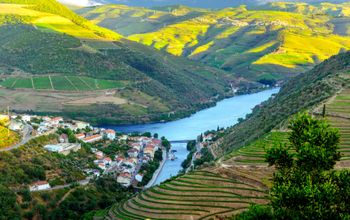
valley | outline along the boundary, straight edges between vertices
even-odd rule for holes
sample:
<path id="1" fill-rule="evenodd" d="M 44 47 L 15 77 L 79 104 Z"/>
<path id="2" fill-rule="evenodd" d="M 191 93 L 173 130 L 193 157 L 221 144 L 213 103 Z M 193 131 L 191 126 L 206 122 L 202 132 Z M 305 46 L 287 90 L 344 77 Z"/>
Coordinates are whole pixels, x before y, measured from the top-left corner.
<path id="1" fill-rule="evenodd" d="M 122 0 L 0 0 L 0 219 L 34 219 L 133 220 L 139 219 L 174 220 L 189 219 L 193 220 L 328 219 L 350 219 L 350 169 L 350 5 L 348 1 L 338 0 L 327 2 L 319 0 L 288 1 L 252 0 L 231 3 L 218 0 L 188 1 L 174 0 L 170 6 L 168 0 Z"/>

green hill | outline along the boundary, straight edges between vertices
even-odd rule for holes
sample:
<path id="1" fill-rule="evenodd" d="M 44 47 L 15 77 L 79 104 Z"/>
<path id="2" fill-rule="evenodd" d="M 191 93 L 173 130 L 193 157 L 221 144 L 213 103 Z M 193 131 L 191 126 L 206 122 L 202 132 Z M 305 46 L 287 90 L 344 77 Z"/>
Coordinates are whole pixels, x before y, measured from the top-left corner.
<path id="1" fill-rule="evenodd" d="M 332 57 L 320 64 L 310 71 L 298 76 L 282 87 L 278 94 L 261 105 L 254 108 L 253 113 L 243 122 L 230 129 L 230 133 L 225 137 L 222 145 L 217 149 L 221 154 L 240 148 L 238 152 L 233 152 L 232 156 L 236 156 L 242 152 L 249 152 L 253 151 L 257 145 L 263 146 L 264 145 L 253 141 L 265 136 L 274 129 L 278 131 L 280 129 L 285 133 L 285 124 L 289 117 L 303 110 L 307 110 L 319 117 L 322 112 L 324 103 L 326 106 L 326 116 L 335 127 L 339 128 L 342 136 L 341 146 L 341 150 L 346 150 L 350 146 L 347 138 L 348 128 L 346 121 L 350 118 L 348 104 L 350 83 L 349 79 L 350 69 L 350 52 Z M 284 139 L 285 134 L 277 132 L 279 142 Z M 346 152 L 343 159 L 348 159 L 348 155 Z M 244 149 L 239 147 L 246 146 Z M 269 139 L 269 135 L 265 138 Z M 264 151 L 259 147 L 260 151 Z"/>
<path id="2" fill-rule="evenodd" d="M 223 71 L 197 64 L 186 59 L 169 55 L 125 39 L 115 32 L 99 27 L 74 13 L 54 0 L 41 1 L 27 0 L 2 0 L 0 4 L 0 45 L 0 85 L 4 88 L 0 88 L 0 108 L 10 105 L 17 111 L 33 111 L 39 113 L 61 114 L 94 122 L 124 122 L 166 120 L 186 115 L 214 102 L 213 97 L 224 97 L 229 91 L 229 81 L 236 81 L 231 77 L 226 75 Z M 103 109 L 97 116 L 96 109 Z M 106 89 L 113 90 L 106 93 Z"/>
<path id="3" fill-rule="evenodd" d="M 182 6 L 172 6 L 153 9 L 138 8 L 116 5 L 107 5 L 82 9 L 77 12 L 95 23 L 120 33 L 130 39 L 169 53 L 179 56 L 184 56 L 226 70 L 235 74 L 257 80 L 266 79 L 283 79 L 310 69 L 315 65 L 332 56 L 350 48 L 349 21 L 349 3 L 337 4 L 324 3 L 316 5 L 311 5 L 304 3 L 272 3 L 266 6 L 254 9 L 248 9 L 244 6 L 219 10 L 194 9 Z"/>

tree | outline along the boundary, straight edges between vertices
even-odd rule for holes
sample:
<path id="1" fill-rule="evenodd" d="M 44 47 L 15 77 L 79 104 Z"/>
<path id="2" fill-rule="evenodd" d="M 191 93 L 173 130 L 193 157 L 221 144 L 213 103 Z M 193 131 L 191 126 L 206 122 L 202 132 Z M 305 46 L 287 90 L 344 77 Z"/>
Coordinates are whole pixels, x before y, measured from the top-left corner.
<path id="1" fill-rule="evenodd" d="M 275 166 L 276 170 L 273 179 L 273 185 L 270 191 L 270 202 L 269 206 L 253 207 L 246 213 L 234 218 L 243 220 L 254 219 L 294 219 L 298 220 L 305 219 L 350 219 L 350 207 L 348 203 L 350 200 L 350 170 L 345 170 L 337 171 L 332 169 L 337 161 L 340 160 L 340 154 L 337 150 L 340 136 L 338 130 L 331 128 L 325 120 L 318 120 L 305 113 L 297 115 L 290 123 L 289 128 L 291 131 L 289 139 L 290 144 L 281 144 L 272 148 L 267 150 L 266 160 L 270 166 Z"/>
<path id="2" fill-rule="evenodd" d="M 164 137 L 161 138 L 162 144 L 162 146 L 168 151 L 169 151 L 171 147 L 171 143 Z"/>
<path id="3" fill-rule="evenodd" d="M 329 172 L 340 158 L 340 154 L 337 150 L 340 136 L 337 130 L 330 127 L 328 123 L 324 120 L 318 120 L 305 113 L 297 115 L 290 123 L 289 128 L 291 131 L 289 139 L 290 145 L 282 144 L 272 148 L 267 151 L 266 159 L 270 166 L 275 166 L 276 170 L 273 180 L 273 186 L 270 191 L 271 201 L 271 205 L 277 218 L 292 219 L 341 219 L 343 214 L 349 216 L 345 208 L 340 208 L 338 205 L 343 196 L 343 192 L 339 191 L 340 185 L 345 184 L 341 181 L 334 181 L 334 173 L 330 174 Z M 341 176 L 346 176 L 343 172 Z M 344 178 L 339 179 L 344 180 Z"/>

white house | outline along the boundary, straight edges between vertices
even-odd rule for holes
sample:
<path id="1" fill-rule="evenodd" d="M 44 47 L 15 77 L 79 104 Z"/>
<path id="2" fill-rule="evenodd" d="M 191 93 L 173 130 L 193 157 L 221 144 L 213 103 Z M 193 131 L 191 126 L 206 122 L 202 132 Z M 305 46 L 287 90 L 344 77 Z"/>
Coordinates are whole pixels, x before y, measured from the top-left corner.
<path id="1" fill-rule="evenodd" d="M 128 135 L 123 135 L 119 137 L 119 140 L 125 141 L 128 140 Z"/>
<path id="2" fill-rule="evenodd" d="M 129 157 L 135 158 L 138 157 L 139 151 L 136 149 L 133 148 L 127 151 Z"/>
<path id="3" fill-rule="evenodd" d="M 32 185 L 30 187 L 30 191 L 37 191 L 50 189 L 51 187 L 47 181 L 39 181 L 37 182 L 36 182 Z"/>
<path id="4" fill-rule="evenodd" d="M 93 135 L 82 139 L 83 142 L 87 143 L 91 143 L 102 140 L 103 139 L 102 135 L 98 134 L 94 135 Z"/>
<path id="5" fill-rule="evenodd" d="M 115 140 L 116 136 L 116 132 L 114 130 L 110 129 L 106 130 L 104 132 L 107 138 L 107 139 L 111 140 Z"/>
<path id="6" fill-rule="evenodd" d="M 86 127 L 90 127 L 90 124 L 85 122 L 77 121 L 75 122 L 76 128 L 77 129 L 85 129 Z"/>
<path id="7" fill-rule="evenodd" d="M 112 163 L 112 159 L 110 157 L 107 157 L 103 158 L 103 161 L 105 165 L 110 165 Z"/>
<path id="8" fill-rule="evenodd" d="M 131 175 L 128 173 L 121 173 L 117 178 L 117 182 L 126 187 L 130 186 L 131 184 Z"/>
<path id="9" fill-rule="evenodd" d="M 28 122 L 32 121 L 31 120 L 31 116 L 29 115 L 22 115 L 21 117 L 23 121 Z"/>
<path id="10" fill-rule="evenodd" d="M 135 178 L 138 182 L 142 182 L 143 176 L 142 174 L 137 174 L 135 177 Z"/>
<path id="11" fill-rule="evenodd" d="M 79 140 L 81 140 L 85 138 L 85 134 L 83 133 L 79 133 L 81 134 L 75 134 L 75 137 Z"/>
<path id="12" fill-rule="evenodd" d="M 49 151 L 54 152 L 60 153 L 64 155 L 68 155 L 71 151 L 75 152 L 81 149 L 81 144 L 77 143 L 62 143 L 58 144 L 48 145 L 44 146 L 45 149 Z"/>
<path id="13" fill-rule="evenodd" d="M 61 122 L 63 122 L 63 118 L 61 117 L 55 117 L 51 119 L 50 123 L 53 125 L 57 125 Z"/>

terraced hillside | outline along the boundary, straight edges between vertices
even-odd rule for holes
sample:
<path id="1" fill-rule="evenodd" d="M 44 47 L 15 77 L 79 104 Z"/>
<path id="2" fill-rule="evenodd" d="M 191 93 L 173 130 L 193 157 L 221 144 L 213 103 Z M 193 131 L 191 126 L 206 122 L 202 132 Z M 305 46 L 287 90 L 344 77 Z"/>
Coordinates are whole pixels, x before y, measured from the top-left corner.
<path id="1" fill-rule="evenodd" d="M 350 85 L 346 85 L 348 86 L 334 97 L 327 102 L 326 103 L 326 111 L 327 119 L 331 124 L 333 126 L 339 129 L 341 137 L 340 140 L 340 151 L 342 155 L 341 161 L 339 165 L 343 167 L 350 167 Z M 320 113 L 321 106 L 315 112 Z"/>
<path id="2" fill-rule="evenodd" d="M 229 8 L 215 11 L 195 9 L 182 6 L 175 6 L 151 9 L 137 8 L 115 5 L 109 5 L 82 9 L 78 12 L 95 23 L 126 35 L 130 39 L 175 55 L 188 57 L 194 60 L 199 60 L 206 64 L 223 69 L 242 76 L 257 80 L 272 81 L 281 79 L 310 69 L 316 64 L 342 51 L 350 50 L 350 36 L 347 31 L 350 25 L 349 18 L 349 3 L 310 5 L 303 3 L 275 3 L 255 10 L 249 10 L 245 7 Z M 134 24 L 138 27 L 132 30 Z"/>
<path id="3" fill-rule="evenodd" d="M 75 117 L 79 114 L 80 119 L 96 122 L 101 118 L 105 118 L 105 122 L 122 123 L 173 119 L 166 116 L 171 112 L 175 112 L 174 117 L 181 117 L 215 102 L 215 97 L 221 98 L 231 93 L 229 86 L 230 80 L 239 87 L 240 82 L 229 76 L 223 71 L 192 62 L 185 59 L 172 56 L 125 39 L 115 32 L 99 27 L 69 10 L 69 9 L 53 0 L 2 0 L 0 4 L 0 72 L 0 80 L 3 86 L 13 88 L 32 88 L 37 90 L 30 93 L 31 99 L 18 101 L 14 96 L 24 95 L 19 91 L 0 88 L 0 110 L 10 104 L 16 111 L 29 111 L 51 113 L 63 112 L 67 117 Z M 122 103 L 118 101 L 97 102 L 101 94 L 95 89 L 112 89 L 118 89 L 111 96 L 115 99 L 125 99 Z M 40 101 L 44 103 L 62 103 L 55 107 L 56 111 L 52 112 L 48 105 L 33 105 Z M 45 91 L 41 92 L 42 89 L 60 91 L 64 92 L 59 95 Z M 64 97 L 75 97 L 77 90 L 81 92 L 75 101 Z M 96 109 L 106 109 L 97 116 Z M 69 92 L 76 92 L 69 96 Z M 84 103 L 83 108 L 79 103 Z"/>
<path id="4" fill-rule="evenodd" d="M 288 132 L 273 131 L 267 134 L 266 137 L 260 139 L 248 145 L 242 147 L 226 155 L 225 156 L 225 164 L 234 165 L 253 165 L 251 166 L 260 165 L 266 165 L 265 158 L 266 150 L 273 146 L 278 145 L 282 143 L 288 143 Z"/>
<path id="5" fill-rule="evenodd" d="M 135 197 L 111 208 L 106 219 L 212 219 L 218 216 L 228 216 L 246 209 L 251 203 L 262 204 L 266 203 L 266 191 L 267 187 L 262 183 L 256 180 L 269 172 L 264 170 L 259 173 L 255 172 L 247 174 L 244 170 L 237 173 L 234 177 L 229 169 L 220 168 L 220 169 L 208 171 L 203 170 L 184 175 L 139 194 Z"/>

